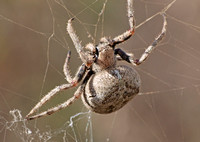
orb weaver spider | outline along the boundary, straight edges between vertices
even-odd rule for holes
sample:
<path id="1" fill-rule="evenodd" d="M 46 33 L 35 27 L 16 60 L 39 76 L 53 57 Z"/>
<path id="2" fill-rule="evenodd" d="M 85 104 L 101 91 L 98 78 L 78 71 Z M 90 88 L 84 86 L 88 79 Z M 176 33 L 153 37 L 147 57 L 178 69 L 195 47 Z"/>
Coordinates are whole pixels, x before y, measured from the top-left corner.
<path id="1" fill-rule="evenodd" d="M 133 7 L 133 0 L 127 0 L 127 10 L 130 29 L 112 39 L 104 37 L 100 39 L 100 42 L 95 46 L 94 44 L 90 43 L 83 47 L 72 26 L 72 22 L 74 18 L 68 20 L 67 26 L 67 30 L 81 59 L 83 63 L 78 70 L 74 78 L 71 77 L 69 70 L 69 63 L 71 52 L 69 51 L 65 62 L 63 68 L 66 80 L 70 83 L 57 86 L 53 89 L 39 101 L 26 117 L 27 120 L 30 120 L 44 116 L 49 115 L 57 111 L 67 107 L 81 97 L 84 104 L 87 108 L 97 113 L 105 114 L 113 112 L 121 108 L 138 93 L 141 85 L 141 81 L 139 75 L 136 70 L 126 65 L 116 65 L 116 61 L 124 60 L 131 64 L 135 66 L 139 65 L 146 60 L 146 59 L 151 53 L 157 45 L 163 38 L 166 33 L 166 28 L 167 24 L 166 17 L 164 12 L 161 13 L 164 21 L 161 33 L 158 35 L 150 46 L 148 46 L 142 55 L 139 59 L 134 59 L 132 54 L 124 52 L 121 48 L 116 48 L 116 45 L 122 43 L 130 38 L 134 34 L 135 30 L 135 21 Z M 31 115 L 54 96 L 61 91 L 77 86 L 81 81 L 81 84 L 76 91 L 72 97 L 63 103 L 55 107 L 48 109 L 48 110 L 32 116 Z"/>

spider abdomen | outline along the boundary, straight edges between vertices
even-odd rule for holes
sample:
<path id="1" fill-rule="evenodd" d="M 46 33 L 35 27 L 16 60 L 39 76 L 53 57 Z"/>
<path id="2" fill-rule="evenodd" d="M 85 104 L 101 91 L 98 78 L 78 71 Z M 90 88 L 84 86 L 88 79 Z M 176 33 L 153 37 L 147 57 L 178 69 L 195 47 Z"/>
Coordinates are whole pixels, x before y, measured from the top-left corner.
<path id="1" fill-rule="evenodd" d="M 111 68 L 95 73 L 88 81 L 85 88 L 85 91 L 83 92 L 82 99 L 86 107 L 91 110 L 97 113 L 102 113 L 102 114 L 114 112 L 122 107 L 137 94 L 138 94 L 141 82 L 140 79 L 139 75 L 136 70 L 130 67 L 123 65 L 122 65 Z"/>

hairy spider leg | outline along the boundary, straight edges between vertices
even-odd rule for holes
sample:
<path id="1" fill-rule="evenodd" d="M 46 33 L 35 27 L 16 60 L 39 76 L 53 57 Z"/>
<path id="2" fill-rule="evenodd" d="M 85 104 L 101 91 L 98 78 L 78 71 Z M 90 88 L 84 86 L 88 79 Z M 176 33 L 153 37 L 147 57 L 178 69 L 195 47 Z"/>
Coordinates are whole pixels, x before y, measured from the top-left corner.
<path id="1" fill-rule="evenodd" d="M 75 93 L 74 93 L 73 97 L 72 97 L 65 102 L 61 104 L 58 105 L 58 106 L 48 109 L 48 110 L 35 115 L 34 116 L 26 117 L 27 120 L 32 120 L 43 116 L 50 115 L 57 111 L 62 109 L 65 108 L 70 105 L 76 100 L 80 97 L 81 93 L 82 93 L 80 89 L 81 87 L 80 85 L 79 87 Z M 60 91 L 59 89 L 58 93 Z"/>
<path id="2" fill-rule="evenodd" d="M 73 79 L 72 78 L 71 74 L 70 73 L 69 67 L 69 63 L 71 56 L 71 51 L 68 51 L 66 59 L 63 67 L 63 71 L 65 76 L 65 79 L 70 83 L 71 83 Z"/>
<path id="3" fill-rule="evenodd" d="M 112 45 L 113 47 L 117 44 L 119 44 L 127 40 L 128 39 L 134 34 L 135 30 L 135 26 L 136 24 L 134 16 L 133 4 L 133 0 L 127 0 L 127 9 L 129 24 L 130 29 L 129 30 L 125 32 L 120 35 L 116 36 L 112 41 L 111 47 Z"/>
<path id="4" fill-rule="evenodd" d="M 167 26 L 167 22 L 165 13 L 162 13 L 164 23 L 163 21 L 163 27 L 161 32 L 155 39 L 150 46 L 147 47 L 145 51 L 141 56 L 139 59 L 134 61 L 136 65 L 139 65 L 140 64 L 147 59 L 147 58 L 156 47 L 161 40 L 162 42 L 162 40 L 166 33 Z"/>
<path id="5" fill-rule="evenodd" d="M 83 76 L 80 76 L 85 74 L 82 72 L 85 72 L 85 64 L 80 65 L 83 66 L 79 71 L 78 73 L 77 71 L 77 76 L 76 74 L 74 78 L 73 79 L 70 73 L 69 64 L 69 63 L 71 56 L 71 51 L 68 51 L 66 59 L 63 67 L 63 71 L 65 76 L 65 79 L 70 83 L 74 83 L 75 84 L 81 80 Z"/>
<path id="6" fill-rule="evenodd" d="M 117 48 L 119 49 L 115 49 L 115 54 L 118 54 L 121 58 L 122 59 L 128 62 L 133 64 L 134 65 L 139 65 L 147 59 L 147 58 L 152 52 L 156 47 L 161 40 L 162 40 L 166 33 L 167 25 L 166 15 L 163 12 L 162 14 L 164 22 L 163 23 L 163 27 L 161 32 L 155 39 L 150 46 L 147 47 L 145 51 L 141 56 L 139 59 L 135 59 L 135 61 L 132 56 L 129 56 L 130 53 L 127 53 L 123 51 L 124 50 Z M 120 60 L 119 58 L 118 60 Z"/>
<path id="7" fill-rule="evenodd" d="M 39 101 L 31 111 L 26 115 L 26 119 L 28 119 L 29 121 L 30 115 L 31 115 L 36 111 L 43 105 L 48 101 L 55 95 L 59 92 L 66 89 L 73 87 L 73 84 L 62 84 L 64 85 L 57 86 L 53 89 Z"/>
<path id="8" fill-rule="evenodd" d="M 29 113 L 26 117 L 28 119 L 30 115 L 31 115 L 37 110 L 44 104 L 48 101 L 55 95 L 59 92 L 63 90 L 64 90 L 77 86 L 77 85 L 82 79 L 85 74 L 86 70 L 86 67 L 84 63 L 79 67 L 79 68 L 74 78 L 73 78 L 69 84 L 65 84 L 58 86 L 57 86 L 53 89 L 38 102 L 35 106 Z M 69 52 L 66 59 L 68 65 L 69 59 L 69 54 L 70 56 Z M 66 78 L 68 78 L 69 75 L 65 72 L 65 76 L 67 74 Z"/>
<path id="9" fill-rule="evenodd" d="M 84 90 L 86 84 L 90 77 L 93 73 L 92 71 L 89 71 L 85 77 L 82 84 L 78 88 L 74 94 L 73 97 L 72 97 L 63 103 L 56 106 L 47 110 L 47 111 L 42 112 L 36 115 L 25 118 L 28 120 L 31 120 L 41 117 L 48 115 L 50 115 L 58 111 L 67 107 L 73 103 L 78 99 L 79 99 Z"/>
<path id="10" fill-rule="evenodd" d="M 67 31 L 69 34 L 70 38 L 71 38 L 76 49 L 79 54 L 83 49 L 83 45 L 82 47 L 81 42 L 76 34 L 76 33 L 72 26 L 72 20 L 74 20 L 74 18 L 72 18 L 68 20 L 67 27 Z"/>
<path id="11" fill-rule="evenodd" d="M 72 18 L 68 20 L 67 27 L 67 31 L 69 34 L 70 38 L 71 38 L 78 53 L 83 63 L 85 63 L 88 68 L 90 67 L 95 60 L 94 55 L 91 55 L 87 53 L 82 49 L 84 49 L 82 45 L 81 46 L 81 42 L 76 34 L 75 30 L 73 28 L 72 24 L 72 20 L 74 20 L 74 18 Z M 88 49 L 92 51 L 96 50 L 95 46 L 91 46 L 90 45 L 91 49 Z M 92 45 L 94 44 L 89 44 Z M 87 49 L 87 46 L 86 47 Z"/>

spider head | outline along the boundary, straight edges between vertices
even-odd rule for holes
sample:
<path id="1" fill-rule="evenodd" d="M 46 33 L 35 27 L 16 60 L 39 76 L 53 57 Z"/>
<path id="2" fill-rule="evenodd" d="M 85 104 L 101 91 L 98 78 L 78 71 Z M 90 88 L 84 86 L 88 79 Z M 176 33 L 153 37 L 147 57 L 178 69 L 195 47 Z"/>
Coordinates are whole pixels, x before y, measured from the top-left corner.
<path id="1" fill-rule="evenodd" d="M 96 68 L 97 67 L 97 65 L 100 70 L 108 68 L 114 66 L 116 62 L 114 51 L 114 47 L 111 46 L 112 41 L 111 40 L 111 39 L 105 37 L 101 38 L 99 43 L 96 47 L 96 55 L 97 57 L 95 63 Z"/>

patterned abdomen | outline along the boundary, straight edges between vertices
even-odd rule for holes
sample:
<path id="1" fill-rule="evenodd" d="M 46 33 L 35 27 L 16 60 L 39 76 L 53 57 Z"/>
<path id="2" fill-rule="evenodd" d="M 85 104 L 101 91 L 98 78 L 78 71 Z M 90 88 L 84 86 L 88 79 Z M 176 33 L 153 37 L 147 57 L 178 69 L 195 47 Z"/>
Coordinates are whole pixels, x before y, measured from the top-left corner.
<path id="1" fill-rule="evenodd" d="M 124 65 L 120 65 L 113 68 L 111 68 L 98 72 L 91 77 L 88 81 L 85 88 L 85 91 L 82 96 L 82 100 L 85 106 L 89 109 L 97 113 L 102 113 L 102 114 L 114 112 L 122 107 L 137 94 L 138 94 L 141 83 L 139 75 L 136 71 L 136 70 L 130 67 Z"/>

